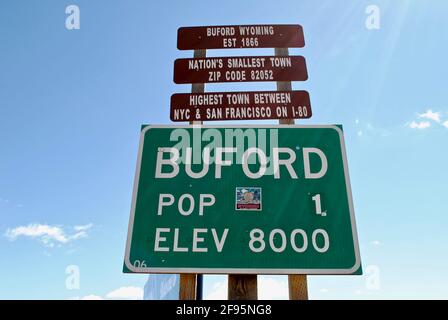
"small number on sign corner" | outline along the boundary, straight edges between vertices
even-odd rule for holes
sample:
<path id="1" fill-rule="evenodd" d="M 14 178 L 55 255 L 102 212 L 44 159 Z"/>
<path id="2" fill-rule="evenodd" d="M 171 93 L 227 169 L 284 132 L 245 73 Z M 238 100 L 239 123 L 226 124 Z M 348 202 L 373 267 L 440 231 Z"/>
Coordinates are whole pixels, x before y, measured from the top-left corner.
<path id="1" fill-rule="evenodd" d="M 135 260 L 133 264 L 134 267 L 139 268 L 145 268 L 147 267 L 146 262 L 145 260 L 139 261 L 141 260 Z"/>

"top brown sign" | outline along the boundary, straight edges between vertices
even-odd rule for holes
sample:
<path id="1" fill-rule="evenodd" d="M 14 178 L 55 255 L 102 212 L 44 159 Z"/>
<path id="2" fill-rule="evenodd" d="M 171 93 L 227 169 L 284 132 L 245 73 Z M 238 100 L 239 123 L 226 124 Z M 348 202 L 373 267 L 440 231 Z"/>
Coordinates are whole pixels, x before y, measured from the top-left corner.
<path id="1" fill-rule="evenodd" d="M 180 27 L 178 31 L 177 47 L 181 50 L 212 49 L 249 48 L 275 48 L 304 47 L 305 43 L 304 41 L 303 28 L 299 25 L 238 25 L 236 26 Z"/>

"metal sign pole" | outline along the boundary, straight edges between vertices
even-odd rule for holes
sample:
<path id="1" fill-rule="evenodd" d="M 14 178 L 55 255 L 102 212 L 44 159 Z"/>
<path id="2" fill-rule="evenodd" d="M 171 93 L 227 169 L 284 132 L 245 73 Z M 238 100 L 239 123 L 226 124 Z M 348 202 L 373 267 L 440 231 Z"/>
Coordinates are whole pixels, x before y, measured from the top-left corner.
<path id="1" fill-rule="evenodd" d="M 308 300 L 307 279 L 306 275 L 288 275 L 289 297 L 290 300 Z M 277 91 L 292 91 L 292 86 L 291 82 L 277 82 Z M 275 56 L 288 56 L 289 52 L 288 48 L 275 48 Z M 291 125 L 295 123 L 294 119 L 280 119 L 278 124 L 284 124 Z"/>
<path id="2" fill-rule="evenodd" d="M 180 300 L 202 300 L 203 290 L 203 275 L 199 274 L 180 274 L 180 291 L 179 296 Z M 191 93 L 203 93 L 205 90 L 205 83 L 197 83 L 192 85 Z M 206 58 L 206 50 L 194 50 L 194 58 Z M 198 125 L 202 124 L 202 121 L 190 121 L 190 125 Z"/>

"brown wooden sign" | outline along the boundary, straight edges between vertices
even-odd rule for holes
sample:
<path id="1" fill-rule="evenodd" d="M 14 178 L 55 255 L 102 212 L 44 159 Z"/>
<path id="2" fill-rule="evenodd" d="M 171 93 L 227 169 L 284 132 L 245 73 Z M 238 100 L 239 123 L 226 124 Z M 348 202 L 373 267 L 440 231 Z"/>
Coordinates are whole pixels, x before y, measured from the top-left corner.
<path id="1" fill-rule="evenodd" d="M 215 26 L 193 27 L 182 27 L 178 29 L 177 48 L 182 50 L 241 48 L 272 48 L 295 47 L 305 47 L 303 29 L 300 25 L 238 25 L 236 26 Z"/>
<path id="2" fill-rule="evenodd" d="M 308 79 L 305 58 L 302 56 L 250 56 L 243 57 L 226 57 L 198 58 L 176 59 L 174 66 L 174 82 L 178 84 L 193 83 L 243 82 L 276 81 L 304 81 Z"/>
<path id="3" fill-rule="evenodd" d="M 173 122 L 197 121 L 239 120 L 281 119 L 297 119 L 310 118 L 312 114 L 309 95 L 307 91 L 262 91 L 258 92 L 224 92 L 204 93 L 182 94 L 173 94 L 171 97 L 171 106 L 170 117 Z"/>

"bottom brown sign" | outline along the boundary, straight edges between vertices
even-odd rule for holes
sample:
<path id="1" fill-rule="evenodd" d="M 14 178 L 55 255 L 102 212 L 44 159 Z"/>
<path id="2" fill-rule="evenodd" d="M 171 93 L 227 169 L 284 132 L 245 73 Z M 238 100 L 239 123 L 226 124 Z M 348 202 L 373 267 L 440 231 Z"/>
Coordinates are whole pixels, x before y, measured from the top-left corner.
<path id="1" fill-rule="evenodd" d="M 261 91 L 259 92 L 218 92 L 208 93 L 174 94 L 171 97 L 171 106 L 170 117 L 173 122 L 197 121 L 241 120 L 285 119 L 297 119 L 310 118 L 312 114 L 309 95 L 307 91 Z"/>

